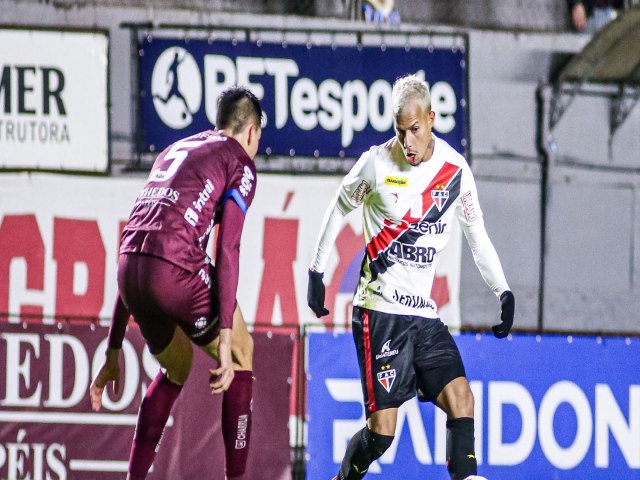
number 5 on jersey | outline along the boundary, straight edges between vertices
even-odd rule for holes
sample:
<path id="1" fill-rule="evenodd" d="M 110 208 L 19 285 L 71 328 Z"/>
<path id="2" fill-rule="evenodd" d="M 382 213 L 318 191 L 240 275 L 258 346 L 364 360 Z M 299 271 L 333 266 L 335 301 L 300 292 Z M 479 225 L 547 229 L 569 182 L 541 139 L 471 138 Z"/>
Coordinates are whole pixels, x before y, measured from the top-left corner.
<path id="1" fill-rule="evenodd" d="M 149 178 L 149 182 L 163 182 L 174 176 L 184 161 L 187 157 L 189 150 L 198 146 L 203 142 L 201 141 L 179 141 L 173 145 L 163 158 L 163 162 L 171 162 L 169 166 L 165 171 L 160 168 L 151 171 Z"/>

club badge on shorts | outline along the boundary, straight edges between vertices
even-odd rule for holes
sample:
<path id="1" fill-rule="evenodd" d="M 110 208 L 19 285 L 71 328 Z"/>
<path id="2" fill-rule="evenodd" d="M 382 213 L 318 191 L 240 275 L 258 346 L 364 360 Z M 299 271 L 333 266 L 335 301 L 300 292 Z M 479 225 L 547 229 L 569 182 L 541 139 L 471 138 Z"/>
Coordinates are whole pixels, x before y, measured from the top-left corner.
<path id="1" fill-rule="evenodd" d="M 394 381 L 396 377 L 396 369 L 384 370 L 385 367 L 382 367 L 383 371 L 377 373 L 377 378 L 379 382 L 385 389 L 389 393 L 393 385 Z M 385 366 L 388 368 L 390 366 Z"/>

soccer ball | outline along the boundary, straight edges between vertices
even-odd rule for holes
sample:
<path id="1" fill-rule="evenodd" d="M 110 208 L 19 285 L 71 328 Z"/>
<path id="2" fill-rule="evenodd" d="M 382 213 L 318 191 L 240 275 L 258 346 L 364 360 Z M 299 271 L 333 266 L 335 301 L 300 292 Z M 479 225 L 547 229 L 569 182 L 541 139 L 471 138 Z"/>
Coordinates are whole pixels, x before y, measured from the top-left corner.
<path id="1" fill-rule="evenodd" d="M 472 475 L 467 477 L 463 480 L 489 480 L 485 478 L 485 477 L 477 475 Z"/>

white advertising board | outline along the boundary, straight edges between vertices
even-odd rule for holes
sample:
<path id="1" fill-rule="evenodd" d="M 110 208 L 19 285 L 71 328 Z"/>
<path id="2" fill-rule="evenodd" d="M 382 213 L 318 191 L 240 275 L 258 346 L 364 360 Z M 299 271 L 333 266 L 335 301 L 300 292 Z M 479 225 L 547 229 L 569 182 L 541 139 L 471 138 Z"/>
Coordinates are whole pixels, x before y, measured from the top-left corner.
<path id="1" fill-rule="evenodd" d="M 106 173 L 109 167 L 108 134 L 108 36 L 102 32 L 57 31 L 0 29 L 0 169 L 71 171 Z"/>

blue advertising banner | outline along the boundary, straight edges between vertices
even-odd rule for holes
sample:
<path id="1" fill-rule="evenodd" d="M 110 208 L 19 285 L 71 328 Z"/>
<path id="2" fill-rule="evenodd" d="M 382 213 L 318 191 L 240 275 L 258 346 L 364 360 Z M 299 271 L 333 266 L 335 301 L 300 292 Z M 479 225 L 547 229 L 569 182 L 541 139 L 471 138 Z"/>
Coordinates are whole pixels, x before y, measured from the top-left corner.
<path id="1" fill-rule="evenodd" d="M 466 52 L 459 48 L 421 48 L 318 46 L 282 43 L 164 39 L 145 37 L 140 43 L 139 67 L 141 128 L 141 151 L 158 151 L 182 137 L 208 129 L 215 124 L 218 95 L 227 87 L 238 84 L 248 86 L 260 100 L 267 117 L 259 153 L 288 156 L 357 157 L 373 145 L 383 143 L 394 135 L 391 96 L 392 85 L 397 77 L 415 72 L 429 82 L 432 96 L 432 108 L 436 114 L 434 131 L 464 155 L 466 145 L 467 113 Z"/>
<path id="2" fill-rule="evenodd" d="M 599 480 L 640 478 L 640 339 L 514 335 L 511 340 L 498 340 L 489 335 L 464 334 L 456 337 L 476 401 L 476 453 L 479 465 L 479 474 L 491 479 L 554 480 L 584 479 Z M 365 425 L 355 349 L 351 334 L 311 333 L 308 340 L 308 479 L 327 479 L 335 476 L 350 436 Z M 392 446 L 370 469 L 367 478 L 388 478 L 449 480 L 445 465 L 446 440 L 446 416 L 431 404 L 420 404 L 415 398 L 400 409 L 396 437 Z"/>

